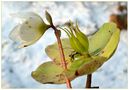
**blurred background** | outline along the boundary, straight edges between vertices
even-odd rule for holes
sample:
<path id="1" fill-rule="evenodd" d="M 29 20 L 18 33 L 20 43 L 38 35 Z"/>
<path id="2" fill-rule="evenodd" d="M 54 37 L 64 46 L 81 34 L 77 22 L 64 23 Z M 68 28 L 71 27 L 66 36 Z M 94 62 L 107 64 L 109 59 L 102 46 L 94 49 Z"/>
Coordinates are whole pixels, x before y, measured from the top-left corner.
<path id="1" fill-rule="evenodd" d="M 1 83 L 2 88 L 45 88 L 43 89 L 50 88 L 66 88 L 65 84 L 60 85 L 50 84 L 41 84 L 34 80 L 31 76 L 31 72 L 35 70 L 38 66 L 44 62 L 49 61 L 50 59 L 46 54 L 44 50 L 46 46 L 51 44 L 55 42 L 57 40 L 56 39 L 52 30 L 48 30 L 40 40 L 36 43 L 26 48 L 20 49 L 17 48 L 18 44 L 14 42 L 9 39 L 9 33 L 18 22 L 18 20 L 14 18 L 16 17 L 11 17 L 10 14 L 19 12 L 23 12 L 32 11 L 37 13 L 44 19 L 45 15 L 44 14 L 45 10 L 46 10 L 52 15 L 54 24 L 57 25 L 66 23 L 70 18 L 73 22 L 77 20 L 81 29 L 84 33 L 88 35 L 93 33 L 98 30 L 98 29 L 103 23 L 111 21 L 115 22 L 121 30 L 121 32 L 120 41 L 117 49 L 115 53 L 109 61 L 104 64 L 101 68 L 94 73 L 93 72 L 92 86 L 98 86 L 101 88 L 127 88 L 128 86 L 128 69 L 127 71 L 128 63 L 128 48 L 127 25 L 127 2 L 62 2 L 9 2 L 5 1 L 7 2 L 2 2 L 2 56 L 1 65 L 2 63 L 1 78 L 2 82 Z M 86 76 L 82 76 L 72 81 L 72 87 L 75 88 L 85 88 L 85 86 Z M 63 31 L 62 34 L 61 38 L 67 37 L 67 36 Z"/>

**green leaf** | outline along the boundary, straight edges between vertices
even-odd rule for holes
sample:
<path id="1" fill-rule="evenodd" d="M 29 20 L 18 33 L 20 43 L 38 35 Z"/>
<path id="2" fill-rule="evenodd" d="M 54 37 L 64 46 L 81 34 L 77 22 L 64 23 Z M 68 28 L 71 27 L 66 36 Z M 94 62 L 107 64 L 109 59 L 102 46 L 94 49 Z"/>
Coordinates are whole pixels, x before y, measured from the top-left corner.
<path id="1" fill-rule="evenodd" d="M 53 60 L 54 60 L 57 65 L 59 65 L 61 63 L 59 51 L 57 42 L 54 43 L 54 44 L 47 46 L 45 50 L 48 56 Z M 71 57 L 69 56 L 74 50 L 71 48 L 69 40 L 65 38 L 65 39 L 60 40 L 62 41 L 62 44 L 64 52 L 66 61 L 68 64 L 69 66 L 71 62 Z"/>
<path id="2" fill-rule="evenodd" d="M 58 84 L 65 83 L 65 78 L 63 72 L 63 68 L 62 68 L 59 66 L 58 66 L 52 62 L 48 61 L 50 62 L 46 62 L 40 65 L 36 70 L 37 71 L 33 71 L 32 74 L 31 74 L 34 79 L 39 82 L 45 84 Z"/>
<path id="3" fill-rule="evenodd" d="M 107 44 L 103 50 L 101 51 L 99 56 L 101 56 L 109 58 L 113 55 L 118 45 L 120 36 L 120 30 L 117 28 L 116 27 L 114 34 L 113 32 L 112 36 Z"/>
<path id="4" fill-rule="evenodd" d="M 105 23 L 100 29 L 100 30 L 96 32 L 93 36 L 89 37 L 89 53 L 92 55 L 96 55 L 97 53 L 97 55 L 101 54 L 100 56 L 106 57 L 108 58 L 112 55 L 118 44 L 120 35 L 120 32 L 115 23 Z"/>

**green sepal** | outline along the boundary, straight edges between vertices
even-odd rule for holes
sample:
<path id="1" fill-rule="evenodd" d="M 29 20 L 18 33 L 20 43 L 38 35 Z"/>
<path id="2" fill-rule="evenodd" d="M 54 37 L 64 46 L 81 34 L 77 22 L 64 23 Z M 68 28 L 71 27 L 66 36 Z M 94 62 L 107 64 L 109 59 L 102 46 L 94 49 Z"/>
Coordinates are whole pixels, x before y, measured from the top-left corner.
<path id="1" fill-rule="evenodd" d="M 48 21 L 50 25 L 53 25 L 53 23 L 51 15 L 46 11 L 45 12 L 47 21 Z"/>

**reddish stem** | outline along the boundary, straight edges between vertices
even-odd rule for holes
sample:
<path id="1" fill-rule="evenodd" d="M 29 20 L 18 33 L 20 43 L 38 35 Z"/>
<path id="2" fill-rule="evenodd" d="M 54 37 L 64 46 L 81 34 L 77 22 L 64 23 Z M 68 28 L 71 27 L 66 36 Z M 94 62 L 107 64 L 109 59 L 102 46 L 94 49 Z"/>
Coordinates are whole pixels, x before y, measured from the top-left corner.
<path id="1" fill-rule="evenodd" d="M 60 36 L 59 30 L 57 30 L 57 29 L 54 25 L 50 26 L 54 29 L 56 38 L 57 38 L 58 45 L 61 59 L 61 64 L 64 69 L 67 70 L 67 65 L 65 59 L 64 53 L 61 41 Z M 71 85 L 70 80 L 66 77 L 65 76 L 67 87 L 68 88 L 72 88 Z"/>

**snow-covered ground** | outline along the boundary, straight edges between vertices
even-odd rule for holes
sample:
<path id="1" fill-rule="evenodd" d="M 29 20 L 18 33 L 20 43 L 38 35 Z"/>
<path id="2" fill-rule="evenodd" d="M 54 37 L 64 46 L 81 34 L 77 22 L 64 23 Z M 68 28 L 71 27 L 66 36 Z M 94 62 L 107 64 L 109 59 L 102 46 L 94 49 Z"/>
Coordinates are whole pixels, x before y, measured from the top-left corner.
<path id="1" fill-rule="evenodd" d="M 49 60 L 50 60 L 45 53 L 44 49 L 47 45 L 51 44 L 56 41 L 54 34 L 51 30 L 48 30 L 44 35 L 38 42 L 33 45 L 26 48 L 20 49 L 17 48 L 17 43 L 10 40 L 9 37 L 9 33 L 12 29 L 17 23 L 17 21 L 14 17 L 10 17 L 11 12 L 12 13 L 28 11 L 33 11 L 37 13 L 44 19 L 44 13 L 46 9 L 52 16 L 53 20 L 56 25 L 64 23 L 70 19 L 74 21 L 77 20 L 79 23 L 80 28 L 87 34 L 94 33 L 92 32 L 96 31 L 96 26 L 99 27 L 105 22 L 109 21 L 109 17 L 111 13 L 115 13 L 116 8 L 118 3 L 116 2 L 65 2 L 61 1 L 63 2 L 2 2 L 2 62 L 1 60 L 2 68 L 2 88 L 45 88 L 43 89 L 50 88 L 66 88 L 65 84 L 60 85 L 42 84 L 39 83 L 34 80 L 31 76 L 31 72 L 37 68 L 40 64 Z M 111 59 L 102 66 L 97 72 L 93 73 L 92 87 L 93 86 L 98 86 L 101 88 L 127 88 L 128 86 L 128 74 L 127 70 L 128 64 L 127 65 L 128 59 L 128 54 L 127 47 L 128 49 L 127 38 L 127 30 L 122 30 L 121 35 L 120 42 L 116 51 L 116 52 Z M 73 88 L 84 88 L 85 86 L 85 82 L 86 76 L 82 76 L 72 81 L 72 84 Z M 62 36 L 62 37 L 66 37 L 66 35 L 63 31 Z"/>

